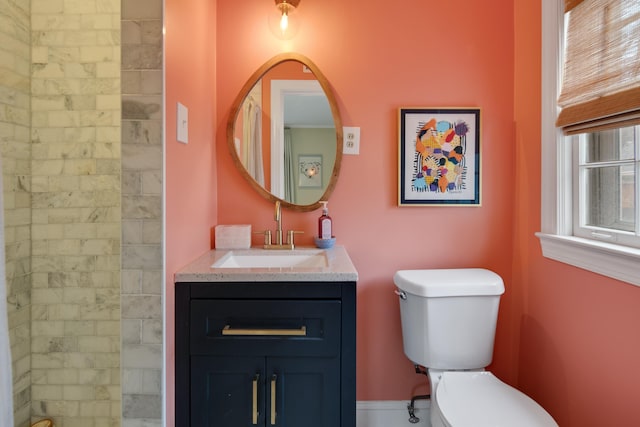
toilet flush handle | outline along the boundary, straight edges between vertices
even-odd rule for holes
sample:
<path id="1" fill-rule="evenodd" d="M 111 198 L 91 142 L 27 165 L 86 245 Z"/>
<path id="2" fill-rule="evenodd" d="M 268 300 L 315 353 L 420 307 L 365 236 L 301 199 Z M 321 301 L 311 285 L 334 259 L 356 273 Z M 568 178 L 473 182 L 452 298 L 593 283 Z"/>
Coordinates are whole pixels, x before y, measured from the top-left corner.
<path id="1" fill-rule="evenodd" d="M 399 291 L 396 289 L 395 288 L 394 293 L 401 299 L 406 300 L 407 298 L 407 296 L 405 292 L 403 291 Z"/>

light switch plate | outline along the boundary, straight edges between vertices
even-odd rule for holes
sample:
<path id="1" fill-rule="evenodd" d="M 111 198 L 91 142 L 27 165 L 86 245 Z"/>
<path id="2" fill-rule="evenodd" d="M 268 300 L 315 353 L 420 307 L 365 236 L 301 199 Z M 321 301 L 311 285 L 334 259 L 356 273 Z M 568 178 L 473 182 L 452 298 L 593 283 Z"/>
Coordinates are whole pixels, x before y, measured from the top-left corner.
<path id="1" fill-rule="evenodd" d="M 177 105 L 177 140 L 187 145 L 188 141 L 188 108 L 182 104 L 178 102 Z"/>
<path id="2" fill-rule="evenodd" d="M 357 155 L 359 154 L 360 138 L 360 127 L 343 127 L 343 154 Z"/>

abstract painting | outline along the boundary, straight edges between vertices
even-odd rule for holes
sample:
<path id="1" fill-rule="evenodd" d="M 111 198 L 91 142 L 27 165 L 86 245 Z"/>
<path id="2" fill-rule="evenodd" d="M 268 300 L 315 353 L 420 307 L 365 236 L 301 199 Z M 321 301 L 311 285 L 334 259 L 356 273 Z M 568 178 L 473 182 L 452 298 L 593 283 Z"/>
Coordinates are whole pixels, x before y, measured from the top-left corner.
<path id="1" fill-rule="evenodd" d="M 398 205 L 403 206 L 429 205 L 438 206 L 480 206 L 480 110 L 472 108 L 399 108 L 399 190 Z"/>

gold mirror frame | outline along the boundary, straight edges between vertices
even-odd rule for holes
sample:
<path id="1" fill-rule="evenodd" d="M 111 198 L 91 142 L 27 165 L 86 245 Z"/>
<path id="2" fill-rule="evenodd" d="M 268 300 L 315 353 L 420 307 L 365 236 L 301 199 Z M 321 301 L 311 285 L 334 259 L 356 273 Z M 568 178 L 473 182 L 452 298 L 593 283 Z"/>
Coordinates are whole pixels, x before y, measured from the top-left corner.
<path id="1" fill-rule="evenodd" d="M 295 53 L 284 53 L 275 56 L 262 65 L 247 81 L 234 101 L 227 123 L 227 145 L 236 168 L 250 185 L 264 198 L 274 203 L 279 200 L 282 207 L 299 212 L 308 212 L 321 208 L 320 200 L 328 200 L 337 182 L 342 159 L 342 142 L 343 136 L 342 123 L 336 99 L 326 78 L 312 61 L 303 55 Z M 336 139 L 336 153 L 334 165 L 328 185 L 320 199 L 313 204 L 305 205 L 293 204 L 274 195 L 257 182 L 245 168 L 236 151 L 234 136 L 236 120 L 246 97 L 252 89 L 270 69 L 286 61 L 296 61 L 308 67 L 318 81 L 326 96 L 330 106 L 335 127 Z"/>

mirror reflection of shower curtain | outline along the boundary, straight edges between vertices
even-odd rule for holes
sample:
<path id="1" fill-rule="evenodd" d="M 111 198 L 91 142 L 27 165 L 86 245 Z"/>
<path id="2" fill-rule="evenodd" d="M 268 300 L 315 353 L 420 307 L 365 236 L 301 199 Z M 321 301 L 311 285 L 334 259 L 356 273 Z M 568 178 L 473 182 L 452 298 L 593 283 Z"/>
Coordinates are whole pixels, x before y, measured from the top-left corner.
<path id="1" fill-rule="evenodd" d="M 245 101 L 244 109 L 243 132 L 243 164 L 250 175 L 261 185 L 265 186 L 262 147 L 262 115 L 260 106 L 254 102 L 253 97 L 248 97 Z"/>
<path id="2" fill-rule="evenodd" d="M 12 373 L 11 356 L 8 325 L 7 295 L 7 288 L 5 266 L 4 215 L 2 193 L 0 193 L 0 418 L 2 425 L 10 426 L 14 426 L 13 415 L 13 388 Z M 3 188 L 2 183 L 2 170 L 0 161 L 0 189 Z"/>
<path id="3" fill-rule="evenodd" d="M 296 182 L 295 177 L 297 169 L 295 166 L 293 151 L 293 145 L 291 133 L 291 129 L 285 127 L 284 132 L 284 184 L 284 199 L 292 203 L 296 203 L 294 187 Z"/>

